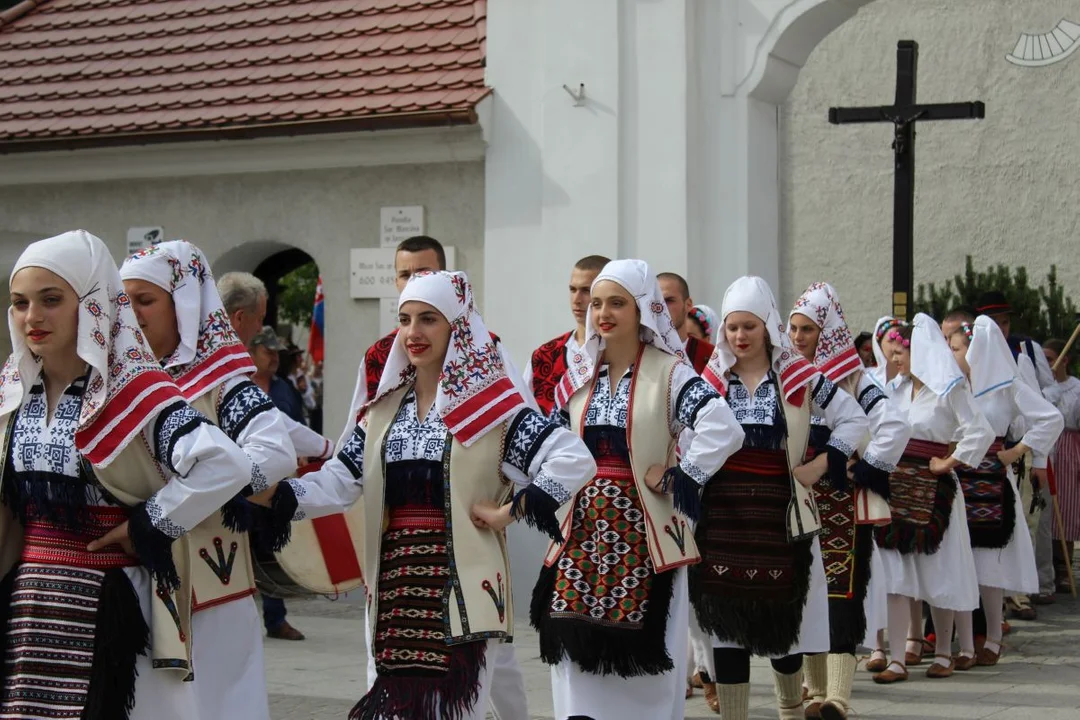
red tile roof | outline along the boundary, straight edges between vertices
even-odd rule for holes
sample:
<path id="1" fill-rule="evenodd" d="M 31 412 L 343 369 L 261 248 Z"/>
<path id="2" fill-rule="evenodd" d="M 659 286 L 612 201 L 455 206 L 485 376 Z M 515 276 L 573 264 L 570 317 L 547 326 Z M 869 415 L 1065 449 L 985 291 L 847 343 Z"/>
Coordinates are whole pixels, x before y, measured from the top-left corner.
<path id="1" fill-rule="evenodd" d="M 0 14 L 0 151 L 290 134 L 476 122 L 475 105 L 490 92 L 484 83 L 486 0 L 27 0 Z"/>

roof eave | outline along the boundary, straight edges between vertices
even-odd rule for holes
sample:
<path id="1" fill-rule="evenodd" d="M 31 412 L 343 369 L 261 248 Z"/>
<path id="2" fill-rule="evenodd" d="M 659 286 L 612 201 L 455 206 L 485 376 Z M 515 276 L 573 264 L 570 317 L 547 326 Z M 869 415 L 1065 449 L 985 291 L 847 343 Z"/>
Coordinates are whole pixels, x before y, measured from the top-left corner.
<path id="1" fill-rule="evenodd" d="M 33 138 L 8 140 L 0 138 L 0 154 L 24 153 L 104 147 L 130 146 L 191 141 L 224 140 L 236 140 L 393 129 L 407 129 L 478 124 L 475 104 L 469 107 L 450 110 L 426 111 L 310 121 L 271 123 L 253 123 L 248 125 L 224 126 L 149 132 L 117 133 L 97 135 Z"/>

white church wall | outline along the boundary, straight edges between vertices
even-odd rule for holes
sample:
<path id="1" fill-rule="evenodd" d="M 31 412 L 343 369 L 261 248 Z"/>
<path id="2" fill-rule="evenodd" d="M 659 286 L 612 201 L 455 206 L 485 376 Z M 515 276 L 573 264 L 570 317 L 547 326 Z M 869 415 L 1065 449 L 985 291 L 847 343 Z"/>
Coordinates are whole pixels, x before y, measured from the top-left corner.
<path id="1" fill-rule="evenodd" d="M 379 337 L 378 300 L 351 300 L 349 289 L 349 248 L 379 246 L 380 206 L 404 204 L 425 206 L 426 232 L 457 249 L 457 266 L 469 273 L 482 308 L 484 293 L 483 271 L 484 169 L 481 162 L 465 162 L 194 177 L 0 187 L 0 227 L 11 232 L 0 237 L 38 238 L 79 227 L 103 237 L 118 262 L 124 257 L 126 229 L 136 226 L 163 226 L 167 237 L 188 239 L 205 249 L 212 266 L 223 253 L 243 243 L 258 242 L 281 249 L 291 245 L 306 251 L 318 263 L 324 282 L 327 337 L 326 353 L 325 432 L 336 440 L 348 406 L 362 352 Z M 4 244 L 2 256 L 16 258 L 24 243 L 16 239 Z M 261 261 L 268 252 L 255 253 Z"/>
<path id="2" fill-rule="evenodd" d="M 1000 262 L 1026 266 L 1034 281 L 1041 282 L 1054 262 L 1067 292 L 1080 300 L 1080 267 L 1075 263 L 1077 174 L 1075 158 L 1080 156 L 1080 128 L 1074 120 L 1080 107 L 1080 60 L 1074 57 L 1041 67 L 1020 67 L 1006 60 L 1023 32 L 1038 35 L 1051 31 L 1063 17 L 1080 23 L 1080 2 L 1013 0 L 875 0 L 824 40 L 810 56 L 781 116 L 782 245 L 780 302 L 787 307 L 812 280 L 827 280 L 837 285 L 853 327 L 867 328 L 890 308 L 893 178 L 891 125 L 833 126 L 826 121 L 829 106 L 892 104 L 894 96 L 897 40 L 914 38 L 920 45 L 918 96 L 921 102 L 985 101 L 986 120 L 918 123 L 916 152 L 915 283 L 946 280 L 963 270 L 964 255 L 973 254 L 979 267 Z"/>

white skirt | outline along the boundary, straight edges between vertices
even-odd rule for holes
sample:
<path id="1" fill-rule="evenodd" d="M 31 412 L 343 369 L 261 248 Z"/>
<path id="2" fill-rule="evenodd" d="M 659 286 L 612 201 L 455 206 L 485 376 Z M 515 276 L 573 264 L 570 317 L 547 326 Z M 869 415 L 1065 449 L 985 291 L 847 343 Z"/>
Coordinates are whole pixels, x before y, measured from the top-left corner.
<path id="1" fill-rule="evenodd" d="M 874 545 L 870 566 L 871 573 L 864 605 L 864 611 L 866 619 L 866 636 L 862 644 L 865 648 L 878 649 L 877 631 L 887 629 L 888 622 L 887 601 L 889 589 L 886 566 L 882 559 L 881 550 Z"/>
<path id="2" fill-rule="evenodd" d="M 578 715 L 596 718 L 648 718 L 652 720 L 683 720 L 685 709 L 685 698 L 689 605 L 686 567 L 675 570 L 670 607 L 665 632 L 666 649 L 675 666 L 672 670 L 658 675 L 623 678 L 616 675 L 602 675 L 583 672 L 576 664 L 565 658 L 551 669 L 554 716 L 560 719 Z"/>
<path id="3" fill-rule="evenodd" d="M 813 654 L 829 652 L 831 646 L 830 639 L 828 592 L 819 539 L 815 537 L 812 542 L 812 553 L 810 583 L 801 621 L 799 636 L 795 643 L 788 652 L 771 657 L 777 659 L 799 653 Z M 714 636 L 712 645 L 717 648 L 740 648 L 739 644 L 729 641 L 721 641 Z"/>
<path id="4" fill-rule="evenodd" d="M 234 720 L 268 720 L 270 716 L 264 668 L 262 626 L 253 598 L 247 597 L 202 610 L 194 614 L 192 620 L 192 649 L 195 674 L 194 688 L 203 720 L 219 717 Z"/>
<path id="5" fill-rule="evenodd" d="M 196 720 L 200 718 L 194 684 L 183 680 L 185 674 L 177 670 L 153 669 L 150 653 L 136 657 L 135 705 L 129 720 Z M 150 623 L 150 607 L 153 584 L 148 570 L 141 566 L 124 569 L 138 598 L 145 622 Z"/>
<path id="6" fill-rule="evenodd" d="M 978 607 L 979 601 L 978 583 L 966 520 L 966 512 L 963 496 L 957 480 L 957 491 L 953 502 L 948 530 L 944 534 L 939 549 L 931 555 L 916 553 L 902 554 L 896 550 L 879 548 L 888 584 L 888 593 L 921 600 L 939 608 L 960 611 L 970 611 Z"/>
<path id="7" fill-rule="evenodd" d="M 1034 551 L 1030 536 L 1023 520 L 1025 516 L 1023 505 L 1015 479 L 1010 468 L 1009 481 L 1013 487 L 1015 498 L 1015 527 L 1008 544 L 1002 548 L 973 548 L 974 563 L 979 586 L 1004 589 L 1005 594 L 1036 594 L 1040 591 Z"/>

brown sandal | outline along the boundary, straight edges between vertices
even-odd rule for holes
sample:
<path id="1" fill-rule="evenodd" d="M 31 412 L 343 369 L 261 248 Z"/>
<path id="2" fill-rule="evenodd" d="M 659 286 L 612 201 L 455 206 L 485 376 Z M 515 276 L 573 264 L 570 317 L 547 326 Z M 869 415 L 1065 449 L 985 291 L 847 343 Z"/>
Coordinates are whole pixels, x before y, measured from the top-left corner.
<path id="1" fill-rule="evenodd" d="M 876 674 L 872 678 L 875 683 L 880 684 L 889 684 L 906 681 L 910 677 L 906 667 L 897 662 L 891 662 L 884 671 Z M 892 669 L 895 667 L 901 668 L 899 672 Z"/>
<path id="2" fill-rule="evenodd" d="M 706 683 L 703 685 L 705 701 L 711 711 L 716 714 L 720 714 L 720 703 L 718 695 L 717 685 L 712 683 Z"/>
<path id="3" fill-rule="evenodd" d="M 990 650 L 984 646 L 976 655 L 976 664 L 979 666 L 993 666 L 997 664 L 1000 658 L 1003 647 L 1000 644 L 997 652 Z"/>
<path id="4" fill-rule="evenodd" d="M 976 666 L 977 664 L 977 655 L 968 656 L 960 654 L 953 658 L 954 668 L 957 671 L 967 671 Z"/>
<path id="5" fill-rule="evenodd" d="M 905 666 L 907 667 L 920 665 L 926 652 L 926 640 L 923 638 L 908 638 L 907 643 L 916 643 L 919 647 L 919 653 L 909 652 L 905 647 Z"/>
<path id="6" fill-rule="evenodd" d="M 951 656 L 943 655 L 935 655 L 935 662 L 932 662 L 926 672 L 927 677 L 933 679 L 944 679 L 952 676 L 955 668 L 955 664 Z M 936 662 L 937 658 L 949 660 L 948 666 L 944 666 Z"/>
<path id="7" fill-rule="evenodd" d="M 872 653 L 865 666 L 867 671 L 873 673 L 879 673 L 885 671 L 888 666 L 888 658 L 883 650 L 877 649 Z M 880 654 L 882 657 L 875 658 L 873 654 Z"/>

